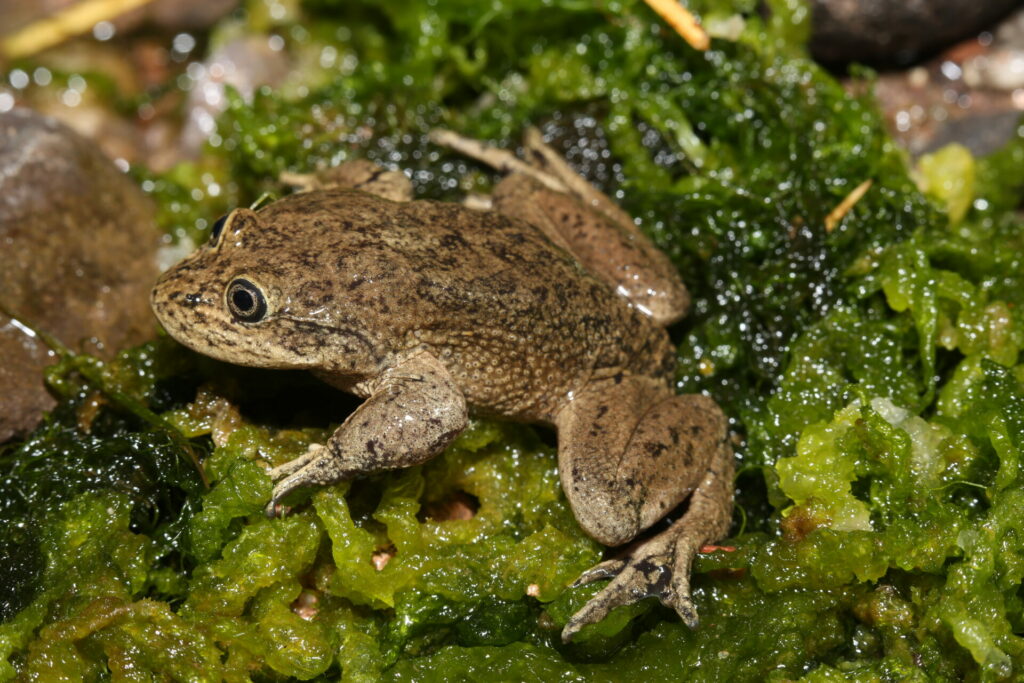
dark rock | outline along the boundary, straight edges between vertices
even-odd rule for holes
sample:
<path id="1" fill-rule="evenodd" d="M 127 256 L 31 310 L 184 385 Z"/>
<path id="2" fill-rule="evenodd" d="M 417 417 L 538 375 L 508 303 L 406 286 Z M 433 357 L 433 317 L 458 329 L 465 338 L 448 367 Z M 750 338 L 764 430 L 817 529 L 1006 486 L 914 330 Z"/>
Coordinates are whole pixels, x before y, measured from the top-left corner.
<path id="1" fill-rule="evenodd" d="M 810 49 L 816 59 L 827 64 L 837 65 L 856 62 L 882 66 L 897 66 L 906 65 L 986 28 L 1021 4 L 1020 0 L 813 0 L 813 19 Z"/>
<path id="2" fill-rule="evenodd" d="M 0 115 L 0 302 L 28 324 L 51 333 L 70 347 L 110 358 L 118 349 L 143 341 L 154 332 L 147 293 L 157 273 L 155 255 L 161 236 L 154 223 L 154 208 L 141 190 L 98 150 L 97 146 L 54 120 L 22 108 Z M 42 383 L 41 370 L 54 359 L 46 347 L 15 322 L 0 313 L 0 442 L 31 429 L 53 402 Z"/>

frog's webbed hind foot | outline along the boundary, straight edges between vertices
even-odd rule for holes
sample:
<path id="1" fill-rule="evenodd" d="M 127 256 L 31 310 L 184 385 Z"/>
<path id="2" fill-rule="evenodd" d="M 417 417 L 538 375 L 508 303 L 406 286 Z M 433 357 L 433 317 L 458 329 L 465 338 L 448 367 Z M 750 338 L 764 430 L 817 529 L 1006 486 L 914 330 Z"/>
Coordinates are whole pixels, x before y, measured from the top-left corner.
<path id="1" fill-rule="evenodd" d="M 524 147 L 528 158 L 525 162 L 510 151 L 490 146 L 474 139 L 463 136 L 448 130 L 436 129 L 428 134 L 432 142 L 484 163 L 504 174 L 518 173 L 532 178 L 545 187 L 556 192 L 573 194 L 585 202 L 597 208 L 613 219 L 624 224 L 633 225 L 633 220 L 613 202 L 573 170 L 560 154 L 545 142 L 541 133 L 536 127 L 529 127 L 524 134 Z"/>
<path id="2" fill-rule="evenodd" d="M 637 545 L 622 556 L 605 561 L 584 572 L 572 586 L 576 588 L 603 579 L 612 580 L 568 621 L 562 632 L 563 642 L 569 642 L 584 626 L 601 621 L 616 607 L 632 604 L 649 597 L 657 597 L 662 604 L 675 610 L 687 626 L 695 628 L 699 621 L 690 591 L 690 576 L 692 561 L 703 545 L 723 533 L 728 523 L 728 508 L 722 504 L 723 496 L 731 496 L 731 462 L 716 461 L 711 464 L 703 481 L 692 495 L 687 512 L 663 532 Z"/>
<path id="3" fill-rule="evenodd" d="M 434 144 L 451 149 L 463 155 L 481 162 L 504 174 L 518 173 L 532 178 L 551 190 L 558 192 L 568 192 L 569 188 L 565 183 L 553 174 L 518 158 L 513 152 L 488 145 L 480 141 L 466 137 L 452 131 L 441 129 L 430 130 L 429 138 Z M 536 137 L 540 139 L 540 133 L 534 129 L 529 130 L 536 132 Z"/>
<path id="4" fill-rule="evenodd" d="M 612 579 L 564 626 L 563 639 L 569 641 L 582 627 L 602 620 L 612 609 L 654 596 L 679 613 L 684 622 L 694 627 L 698 620 L 690 593 L 690 566 L 701 546 L 725 536 L 731 520 L 734 465 L 725 416 L 714 402 L 702 395 L 675 395 L 643 378 L 631 377 L 598 386 L 577 396 L 558 416 L 560 474 L 567 497 L 580 526 L 595 539 L 612 547 L 623 546 L 688 499 L 684 514 L 660 532 L 629 547 L 620 557 L 603 562 L 581 575 L 576 586 L 602 579 Z"/>

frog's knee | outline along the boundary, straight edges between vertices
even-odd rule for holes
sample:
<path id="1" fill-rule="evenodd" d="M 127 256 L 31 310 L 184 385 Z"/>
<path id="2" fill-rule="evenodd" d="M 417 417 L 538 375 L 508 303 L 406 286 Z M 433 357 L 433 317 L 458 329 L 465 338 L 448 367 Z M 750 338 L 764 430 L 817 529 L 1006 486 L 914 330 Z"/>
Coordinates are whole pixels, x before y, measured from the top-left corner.
<path id="1" fill-rule="evenodd" d="M 279 175 L 279 181 L 296 187 L 303 192 L 332 188 L 361 190 L 385 199 L 400 202 L 410 201 L 413 196 L 411 181 L 401 172 L 387 170 L 367 160 L 361 159 L 342 163 L 337 166 L 320 171 L 314 174 L 299 174 L 284 172 Z"/>
<path id="2" fill-rule="evenodd" d="M 603 545 L 613 547 L 622 545 L 633 540 L 641 529 L 612 524 L 607 524 L 605 520 L 597 520 L 586 524 L 577 514 L 577 520 L 586 534 Z"/>
<path id="3" fill-rule="evenodd" d="M 570 492 L 570 499 L 575 498 L 572 505 L 574 514 L 581 528 L 591 537 L 606 546 L 619 546 L 633 539 L 641 530 L 639 509 L 633 510 L 624 502 L 628 499 L 620 492 L 609 491 L 607 495 L 596 494 L 592 491 Z"/>
<path id="4" fill-rule="evenodd" d="M 728 420 L 721 408 L 713 398 L 700 394 L 688 394 L 674 397 L 674 401 L 683 416 L 683 422 L 688 425 L 692 434 L 696 436 L 703 432 L 705 437 L 713 440 L 726 434 L 728 427 Z"/>

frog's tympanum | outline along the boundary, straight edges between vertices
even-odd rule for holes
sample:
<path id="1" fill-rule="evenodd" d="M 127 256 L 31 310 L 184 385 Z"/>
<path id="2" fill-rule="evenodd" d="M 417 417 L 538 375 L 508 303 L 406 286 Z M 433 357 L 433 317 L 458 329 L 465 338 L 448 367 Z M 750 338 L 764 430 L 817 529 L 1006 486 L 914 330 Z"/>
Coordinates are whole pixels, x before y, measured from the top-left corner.
<path id="1" fill-rule="evenodd" d="M 589 535 L 610 547 L 625 544 L 688 499 L 684 513 L 660 533 L 583 573 L 576 585 L 610 577 L 611 582 L 571 619 L 562 634 L 568 641 L 582 626 L 599 621 L 614 607 L 655 595 L 692 626 L 698 622 L 688 585 L 691 562 L 701 545 L 724 536 L 731 517 L 733 461 L 725 417 L 711 398 L 673 393 L 674 349 L 664 327 L 685 315 L 689 297 L 673 266 L 612 201 L 584 181 L 532 131 L 526 138 L 531 163 L 446 133 L 437 138 L 511 173 L 495 187 L 490 211 L 433 201 L 413 201 L 404 175 L 372 168 L 367 162 L 345 165 L 317 189 L 286 197 L 256 211 L 238 208 L 216 223 L 208 244 L 161 276 L 152 293 L 152 306 L 171 336 L 196 351 L 231 363 L 270 368 L 305 368 L 332 385 L 366 399 L 323 445 L 312 445 L 304 455 L 270 471 L 275 483 L 268 512 L 278 513 L 282 499 L 298 488 L 327 485 L 378 471 L 417 465 L 439 454 L 466 427 L 469 414 L 555 426 L 561 483 L 578 522 Z"/>

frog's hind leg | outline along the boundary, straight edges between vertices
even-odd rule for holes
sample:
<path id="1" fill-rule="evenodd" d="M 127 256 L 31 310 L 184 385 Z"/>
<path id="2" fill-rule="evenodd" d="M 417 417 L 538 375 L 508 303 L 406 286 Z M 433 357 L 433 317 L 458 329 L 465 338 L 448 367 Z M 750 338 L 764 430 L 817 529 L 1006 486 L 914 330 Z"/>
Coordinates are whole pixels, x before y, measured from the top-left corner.
<path id="1" fill-rule="evenodd" d="M 507 150 L 491 146 L 474 139 L 465 137 L 448 130 L 436 129 L 429 132 L 429 139 L 437 145 L 449 148 L 459 153 L 479 161 L 504 174 L 522 174 L 532 178 L 547 188 L 559 192 L 569 192 L 569 187 L 554 175 L 518 158 L 515 154 Z"/>
<path id="2" fill-rule="evenodd" d="M 576 172 L 572 168 L 561 155 L 544 141 L 541 133 L 537 128 L 529 127 L 524 134 L 524 145 L 530 156 L 531 166 L 558 180 L 569 191 L 586 204 L 593 207 L 618 224 L 624 226 L 629 232 L 642 236 L 631 216 L 620 208 L 616 203 Z"/>
<path id="3" fill-rule="evenodd" d="M 734 462 L 728 440 L 726 419 L 714 401 L 701 395 L 677 396 L 643 378 L 627 378 L 616 384 L 595 387 L 577 398 L 556 417 L 559 436 L 559 466 L 563 487 L 579 523 L 595 539 L 610 546 L 625 544 L 689 497 L 686 513 L 661 533 L 636 545 L 623 556 L 602 563 L 584 573 L 575 585 L 608 578 L 613 580 L 572 617 L 563 631 L 563 639 L 568 641 L 584 626 L 602 620 L 612 608 L 654 596 L 677 611 L 687 625 L 696 626 L 697 616 L 690 595 L 690 564 L 701 546 L 724 536 L 731 520 Z"/>
<path id="4" fill-rule="evenodd" d="M 334 188 L 360 190 L 388 200 L 399 202 L 411 201 L 413 197 L 413 189 L 411 181 L 401 171 L 391 171 L 365 159 L 360 159 L 345 162 L 339 165 L 311 174 L 301 174 L 284 171 L 278 176 L 282 183 L 295 187 L 300 192 Z"/>
<path id="5" fill-rule="evenodd" d="M 492 197 L 493 208 L 504 215 L 524 221 L 540 229 L 553 243 L 569 252 L 591 273 L 602 279 L 660 325 L 668 325 L 682 318 L 689 306 L 689 295 L 673 264 L 639 229 L 630 216 L 616 206 L 614 202 L 573 171 L 555 150 L 545 144 L 539 131 L 531 128 L 527 132 L 525 142 L 529 160 L 523 162 L 510 152 L 491 147 L 448 131 L 432 131 L 432 140 L 485 163 L 509 175 L 495 186 Z"/>

